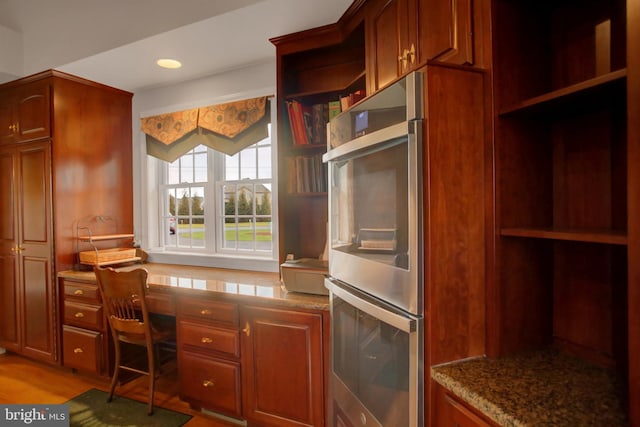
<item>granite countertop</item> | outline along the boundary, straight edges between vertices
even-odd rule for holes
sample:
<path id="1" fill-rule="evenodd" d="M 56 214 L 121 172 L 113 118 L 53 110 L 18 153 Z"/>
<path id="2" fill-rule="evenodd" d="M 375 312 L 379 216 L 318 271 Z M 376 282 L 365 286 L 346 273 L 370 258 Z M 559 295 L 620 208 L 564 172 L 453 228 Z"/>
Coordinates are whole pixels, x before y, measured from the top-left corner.
<path id="1" fill-rule="evenodd" d="M 542 351 L 497 359 L 478 358 L 431 367 L 431 376 L 437 382 L 501 426 L 583 426 L 605 427 L 627 426 L 627 420 L 614 375 L 610 371 L 590 364 L 580 359 L 550 349 Z"/>
<path id="2" fill-rule="evenodd" d="M 166 264 L 147 263 L 143 264 L 133 264 L 116 268 L 118 270 L 129 270 L 143 267 L 149 272 L 148 281 L 150 287 L 158 291 L 195 294 L 199 293 L 216 294 L 241 301 L 251 300 L 270 303 L 289 307 L 319 310 L 329 310 L 329 298 L 326 296 L 287 291 L 280 280 L 279 273 L 260 272 Z M 69 279 L 95 282 L 95 275 L 92 270 L 84 271 L 69 270 L 58 273 L 58 277 Z"/>

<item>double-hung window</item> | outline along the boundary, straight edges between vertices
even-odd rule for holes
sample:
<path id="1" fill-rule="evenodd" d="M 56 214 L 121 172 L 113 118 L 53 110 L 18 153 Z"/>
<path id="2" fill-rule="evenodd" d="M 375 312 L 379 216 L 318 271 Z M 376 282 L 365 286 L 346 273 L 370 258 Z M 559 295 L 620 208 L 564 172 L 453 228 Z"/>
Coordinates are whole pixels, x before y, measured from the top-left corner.
<path id="1" fill-rule="evenodd" d="M 273 198 L 272 144 L 270 136 L 230 156 L 202 145 L 197 146 L 170 164 L 164 162 L 160 168 L 160 203 L 161 245 L 165 251 L 207 254 L 218 254 L 273 258 L 275 253 L 273 218 L 272 212 Z"/>

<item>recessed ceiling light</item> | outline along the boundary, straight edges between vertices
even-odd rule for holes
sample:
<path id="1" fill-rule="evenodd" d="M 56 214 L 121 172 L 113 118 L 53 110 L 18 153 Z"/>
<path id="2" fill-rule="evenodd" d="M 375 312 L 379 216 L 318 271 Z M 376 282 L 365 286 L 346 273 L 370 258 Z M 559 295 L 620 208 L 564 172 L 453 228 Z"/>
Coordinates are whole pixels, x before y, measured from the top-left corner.
<path id="1" fill-rule="evenodd" d="M 156 62 L 158 66 L 165 68 L 174 69 L 179 68 L 183 65 L 178 61 L 173 59 L 160 59 Z"/>

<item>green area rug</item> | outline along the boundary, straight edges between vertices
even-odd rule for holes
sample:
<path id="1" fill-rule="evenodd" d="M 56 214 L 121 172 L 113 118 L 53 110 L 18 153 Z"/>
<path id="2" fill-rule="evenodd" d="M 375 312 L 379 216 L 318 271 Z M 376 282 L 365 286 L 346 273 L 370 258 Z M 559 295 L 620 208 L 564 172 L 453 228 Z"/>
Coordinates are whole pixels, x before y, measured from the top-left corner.
<path id="1" fill-rule="evenodd" d="M 138 427 L 142 426 L 157 427 L 180 427 L 191 419 L 191 415 L 181 413 L 154 406 L 154 415 L 147 415 L 147 403 L 141 402 L 115 395 L 111 402 L 107 402 L 108 393 L 95 389 L 91 389 L 68 401 L 70 413 L 70 426 L 104 427 L 109 426 L 117 426 Z"/>

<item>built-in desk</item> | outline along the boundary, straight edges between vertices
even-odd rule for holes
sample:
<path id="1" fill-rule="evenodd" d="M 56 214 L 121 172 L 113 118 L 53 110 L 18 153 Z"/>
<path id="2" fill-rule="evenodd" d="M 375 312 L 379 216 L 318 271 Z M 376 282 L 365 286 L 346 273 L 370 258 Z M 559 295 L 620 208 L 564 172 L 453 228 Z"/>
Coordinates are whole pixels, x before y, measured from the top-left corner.
<path id="1" fill-rule="evenodd" d="M 128 265 L 117 269 L 126 270 L 143 267 L 148 271 L 148 307 L 153 313 L 175 316 L 177 333 L 178 371 L 181 397 L 194 407 L 211 410 L 260 425 L 298 426 L 303 425 L 315 426 L 324 425 L 329 353 L 329 297 L 286 291 L 277 273 L 267 273 L 150 263 Z M 68 367 L 105 376 L 111 373 L 110 341 L 93 271 L 63 271 L 58 274 L 63 300 L 63 364 Z"/>
<path id="2" fill-rule="evenodd" d="M 134 264 L 119 268 L 117 270 L 128 270 L 138 268 L 145 268 L 149 273 L 148 282 L 151 292 L 205 296 L 234 299 L 243 303 L 252 302 L 295 308 L 319 310 L 329 310 L 329 300 L 326 296 L 289 292 L 283 287 L 278 273 L 270 273 L 164 264 L 147 263 L 142 265 Z M 93 271 L 61 271 L 57 277 L 68 280 L 95 283 L 95 276 Z"/>

